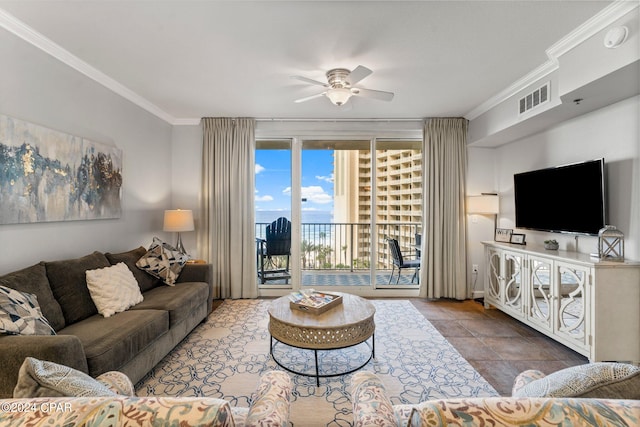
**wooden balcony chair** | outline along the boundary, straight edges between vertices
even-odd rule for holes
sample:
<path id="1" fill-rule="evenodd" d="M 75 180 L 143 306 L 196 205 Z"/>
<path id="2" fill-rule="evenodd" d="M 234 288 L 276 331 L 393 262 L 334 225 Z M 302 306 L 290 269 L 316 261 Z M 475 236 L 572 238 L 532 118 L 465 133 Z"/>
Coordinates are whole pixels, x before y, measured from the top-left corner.
<path id="1" fill-rule="evenodd" d="M 266 227 L 265 239 L 256 238 L 256 247 L 257 273 L 261 284 L 265 284 L 267 281 L 282 280 L 287 284 L 291 276 L 289 270 L 289 260 L 291 252 L 291 223 L 286 217 L 281 217 L 276 220 Z"/>

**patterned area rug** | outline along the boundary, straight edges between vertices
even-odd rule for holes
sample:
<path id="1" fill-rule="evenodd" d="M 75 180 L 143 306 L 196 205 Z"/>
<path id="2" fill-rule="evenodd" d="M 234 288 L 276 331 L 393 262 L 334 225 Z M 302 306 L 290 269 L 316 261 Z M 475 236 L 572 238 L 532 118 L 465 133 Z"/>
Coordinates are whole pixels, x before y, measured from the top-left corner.
<path id="1" fill-rule="evenodd" d="M 269 369 L 280 369 L 269 354 L 268 312 L 269 300 L 227 300 L 210 315 L 208 320 L 199 326 L 135 386 L 138 396 L 205 396 L 227 399 L 233 406 L 248 406 L 250 393 L 254 390 L 261 373 Z M 499 395 L 420 313 L 408 300 L 371 300 L 376 308 L 375 357 L 363 369 L 375 372 L 381 377 L 393 403 L 416 403 L 429 399 L 455 397 L 486 397 Z M 349 388 L 351 375 L 322 378 L 318 388 L 315 378 L 291 374 L 294 385 L 291 420 L 296 427 L 332 426 L 352 426 L 352 418 Z M 337 370 L 348 370 L 349 365 L 358 365 L 367 360 L 370 350 L 366 343 L 346 349 L 319 352 L 319 363 L 324 374 L 330 374 Z M 315 368 L 313 352 L 278 344 L 275 348 L 275 357 L 283 362 L 292 364 L 300 372 L 312 372 Z"/>

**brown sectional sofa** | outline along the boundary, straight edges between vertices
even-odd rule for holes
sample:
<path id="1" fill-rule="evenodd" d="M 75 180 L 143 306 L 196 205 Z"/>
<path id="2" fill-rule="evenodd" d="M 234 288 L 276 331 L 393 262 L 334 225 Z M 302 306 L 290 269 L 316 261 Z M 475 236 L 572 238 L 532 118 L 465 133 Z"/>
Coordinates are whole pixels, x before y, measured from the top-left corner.
<path id="1" fill-rule="evenodd" d="M 96 252 L 76 259 L 39 263 L 32 266 L 0 277 L 0 285 L 36 295 L 42 312 L 58 335 L 51 336 L 0 335 L 0 397 L 11 397 L 16 383 L 19 369 L 25 357 L 29 356 L 66 365 L 95 377 L 105 372 L 117 370 L 126 374 L 135 384 L 181 341 L 196 326 L 205 319 L 212 310 L 213 294 L 211 264 L 186 264 L 174 286 L 168 286 L 135 266 L 136 261 L 146 253 L 146 248 L 140 247 L 130 251 L 116 254 Z M 123 261 L 134 274 L 144 298 L 142 302 L 125 311 L 106 318 L 99 314 L 87 287 L 85 271 L 110 266 Z"/>

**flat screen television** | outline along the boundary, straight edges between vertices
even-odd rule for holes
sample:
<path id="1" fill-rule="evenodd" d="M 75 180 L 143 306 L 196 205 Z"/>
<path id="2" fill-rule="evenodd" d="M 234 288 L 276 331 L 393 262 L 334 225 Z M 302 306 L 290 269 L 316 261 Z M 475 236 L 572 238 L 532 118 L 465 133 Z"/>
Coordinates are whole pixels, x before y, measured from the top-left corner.
<path id="1" fill-rule="evenodd" d="M 576 234 L 597 235 L 600 229 L 604 227 L 606 219 L 606 207 L 604 158 L 583 162 L 514 174 L 515 212 L 516 228 L 529 229 L 554 232 L 563 232 Z"/>

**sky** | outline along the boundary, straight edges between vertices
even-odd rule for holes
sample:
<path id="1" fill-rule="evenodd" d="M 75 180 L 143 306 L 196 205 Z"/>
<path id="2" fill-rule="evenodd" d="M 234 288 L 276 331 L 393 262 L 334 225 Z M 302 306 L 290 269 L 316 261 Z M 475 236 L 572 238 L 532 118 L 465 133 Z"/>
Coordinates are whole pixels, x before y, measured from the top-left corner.
<path id="1" fill-rule="evenodd" d="M 255 180 L 255 211 L 291 210 L 291 150 L 267 150 L 257 149 L 256 153 Z M 333 150 L 302 150 L 302 198 L 307 200 L 302 205 L 302 211 L 318 211 L 333 212 Z"/>

